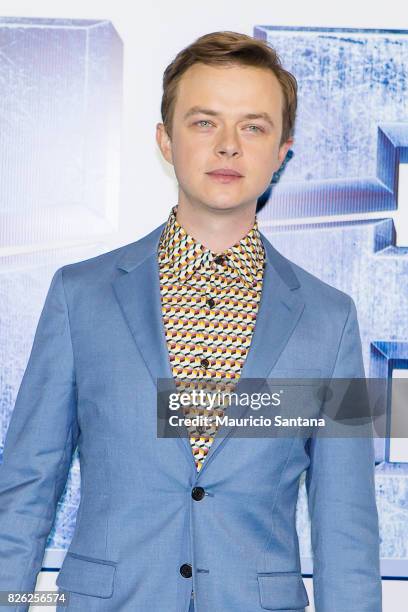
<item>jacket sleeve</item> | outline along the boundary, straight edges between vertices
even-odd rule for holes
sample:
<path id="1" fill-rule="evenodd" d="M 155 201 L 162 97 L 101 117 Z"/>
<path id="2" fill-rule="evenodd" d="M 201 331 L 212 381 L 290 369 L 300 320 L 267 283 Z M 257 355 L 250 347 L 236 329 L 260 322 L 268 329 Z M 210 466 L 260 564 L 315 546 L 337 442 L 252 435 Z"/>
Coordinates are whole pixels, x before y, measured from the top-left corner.
<path id="1" fill-rule="evenodd" d="M 375 464 L 374 446 L 372 437 L 368 435 L 364 437 L 314 437 L 309 439 L 310 464 L 306 474 L 306 485 L 311 523 L 311 538 L 313 553 L 313 586 L 316 612 L 382 612 L 381 580 L 379 556 L 379 531 L 375 492 L 374 468 Z M 350 297 L 349 312 L 345 322 L 334 368 L 332 378 L 365 378 L 363 362 L 359 329 L 354 301 Z"/>
<path id="2" fill-rule="evenodd" d="M 0 468 L 0 591 L 33 591 L 41 567 L 47 538 L 54 522 L 57 503 L 64 489 L 73 453 L 78 438 L 78 426 L 76 416 L 76 390 L 73 354 L 68 313 L 63 284 L 63 268 L 59 268 L 53 276 L 38 323 L 27 367 L 24 373 L 6 435 L 2 464 Z M 26 612 L 29 605 L 1 607 L 14 612 Z"/>

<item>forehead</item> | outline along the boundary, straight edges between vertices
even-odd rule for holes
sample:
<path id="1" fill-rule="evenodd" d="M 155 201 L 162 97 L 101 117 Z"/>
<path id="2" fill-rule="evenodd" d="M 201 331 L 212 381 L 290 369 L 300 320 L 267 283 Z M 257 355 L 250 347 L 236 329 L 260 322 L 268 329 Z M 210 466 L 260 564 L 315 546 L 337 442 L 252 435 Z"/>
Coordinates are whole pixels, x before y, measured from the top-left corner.
<path id="1" fill-rule="evenodd" d="M 280 114 L 283 104 L 283 95 L 279 81 L 270 69 L 238 65 L 234 64 L 230 65 L 213 66 L 200 63 L 197 63 L 187 69 L 180 79 L 177 89 L 175 112 L 184 112 L 192 106 L 198 105 L 208 107 L 216 106 L 220 112 L 236 111 L 249 112 L 256 110 Z"/>

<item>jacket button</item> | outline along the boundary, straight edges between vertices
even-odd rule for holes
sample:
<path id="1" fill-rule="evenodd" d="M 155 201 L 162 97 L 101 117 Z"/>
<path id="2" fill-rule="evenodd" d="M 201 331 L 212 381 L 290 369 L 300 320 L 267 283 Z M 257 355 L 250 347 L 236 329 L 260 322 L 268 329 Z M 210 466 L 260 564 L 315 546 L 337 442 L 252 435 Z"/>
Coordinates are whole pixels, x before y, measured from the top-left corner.
<path id="1" fill-rule="evenodd" d="M 209 360 L 207 358 L 203 358 L 202 360 L 201 358 L 201 364 L 203 368 L 208 368 L 209 364 Z"/>
<path id="2" fill-rule="evenodd" d="M 180 574 L 185 578 L 190 578 L 192 575 L 192 566 L 189 564 L 183 564 L 180 568 Z"/>
<path id="3" fill-rule="evenodd" d="M 205 495 L 205 490 L 201 487 L 194 487 L 191 494 L 193 499 L 197 501 L 199 501 L 203 499 Z"/>

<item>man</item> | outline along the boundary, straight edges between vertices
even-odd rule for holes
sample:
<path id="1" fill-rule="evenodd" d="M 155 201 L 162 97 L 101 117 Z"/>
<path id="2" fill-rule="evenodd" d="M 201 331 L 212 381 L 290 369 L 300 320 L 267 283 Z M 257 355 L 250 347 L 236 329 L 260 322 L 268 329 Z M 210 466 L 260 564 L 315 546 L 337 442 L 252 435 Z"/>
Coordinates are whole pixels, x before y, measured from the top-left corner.
<path id="1" fill-rule="evenodd" d="M 81 464 L 81 498 L 74 535 L 57 580 L 58 587 L 70 594 L 69 610 L 77 612 L 252 612 L 263 610 L 301 611 L 309 604 L 301 575 L 295 514 L 300 475 L 306 470 L 314 559 L 314 597 L 317 612 L 379 612 L 381 608 L 378 522 L 374 491 L 373 448 L 370 438 L 277 437 L 249 438 L 190 430 L 190 436 L 158 437 L 156 415 L 157 379 L 168 378 L 182 383 L 206 378 L 231 381 L 296 376 L 334 378 L 365 376 L 354 300 L 285 259 L 258 230 L 255 206 L 292 145 L 296 103 L 296 81 L 282 66 L 274 51 L 263 42 L 231 31 L 204 35 L 180 53 L 165 71 L 161 122 L 157 127 L 157 142 L 165 159 L 173 164 L 179 187 L 178 201 L 167 222 L 142 239 L 99 256 L 58 269 L 52 280 L 8 431 L 0 475 L 0 589 L 33 591 L 58 501 L 65 484 L 73 450 L 78 445 Z"/>

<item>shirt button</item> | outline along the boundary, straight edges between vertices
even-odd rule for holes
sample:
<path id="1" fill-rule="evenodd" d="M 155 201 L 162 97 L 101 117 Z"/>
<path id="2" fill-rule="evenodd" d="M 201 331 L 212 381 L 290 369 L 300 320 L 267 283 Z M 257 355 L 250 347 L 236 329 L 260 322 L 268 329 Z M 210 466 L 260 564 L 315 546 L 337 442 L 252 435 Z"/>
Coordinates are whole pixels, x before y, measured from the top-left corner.
<path id="1" fill-rule="evenodd" d="M 183 564 L 180 568 L 180 574 L 185 578 L 191 578 L 192 574 L 192 566 L 189 564 Z"/>
<path id="2" fill-rule="evenodd" d="M 207 304 L 209 308 L 213 308 L 215 304 L 215 300 L 213 298 L 209 298 L 207 301 Z"/>
<path id="3" fill-rule="evenodd" d="M 201 358 L 201 364 L 203 368 L 207 369 L 209 365 L 209 360 L 207 358 L 203 358 L 202 360 Z"/>
<path id="4" fill-rule="evenodd" d="M 224 263 L 225 259 L 226 258 L 222 255 L 221 255 L 214 257 L 214 262 L 217 264 L 222 265 Z"/>
<path id="5" fill-rule="evenodd" d="M 196 501 L 199 501 L 203 499 L 205 495 L 205 490 L 201 487 L 194 487 L 191 494 L 193 499 Z"/>

